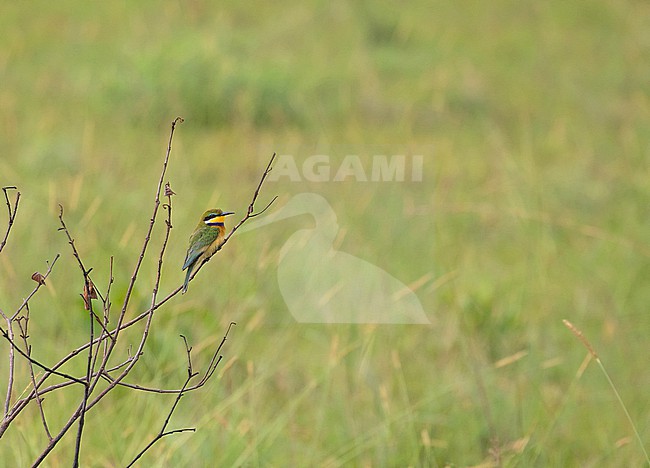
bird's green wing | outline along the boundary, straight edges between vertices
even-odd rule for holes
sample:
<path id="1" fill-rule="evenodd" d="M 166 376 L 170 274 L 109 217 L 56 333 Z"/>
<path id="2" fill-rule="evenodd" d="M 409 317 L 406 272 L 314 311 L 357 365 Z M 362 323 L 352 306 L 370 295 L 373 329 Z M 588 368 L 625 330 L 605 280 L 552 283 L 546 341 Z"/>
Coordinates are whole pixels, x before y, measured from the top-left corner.
<path id="1" fill-rule="evenodd" d="M 210 229 L 209 230 L 201 229 L 194 232 L 190 238 L 189 246 L 182 269 L 183 270 L 191 266 L 208 247 L 218 236 L 218 231 Z"/>

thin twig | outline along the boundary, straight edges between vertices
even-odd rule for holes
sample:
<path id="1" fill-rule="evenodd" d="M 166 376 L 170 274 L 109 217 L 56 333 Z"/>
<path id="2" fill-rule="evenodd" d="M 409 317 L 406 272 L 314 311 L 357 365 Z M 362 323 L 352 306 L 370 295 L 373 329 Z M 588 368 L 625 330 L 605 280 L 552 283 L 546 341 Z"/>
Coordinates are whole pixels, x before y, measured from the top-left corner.
<path id="1" fill-rule="evenodd" d="M 98 382 L 99 378 L 106 368 L 109 359 L 117 343 L 119 333 L 123 330 L 122 325 L 139 271 L 145 256 L 148 247 L 160 204 L 160 195 L 171 151 L 171 145 L 176 124 L 182 122 L 182 118 L 178 117 L 172 123 L 168 146 L 154 200 L 154 209 L 139 257 L 128 285 L 124 301 L 113 333 L 107 334 L 113 339 L 105 352 L 98 370 L 94 375 L 92 383 L 88 382 L 89 387 L 87 393 L 91 394 Z M 91 402 L 83 402 L 68 422 L 72 423 L 96 404 L 118 384 L 112 383 L 95 397 Z M 151 321 L 153 310 L 150 310 L 145 330 L 138 349 L 133 358 L 123 371 L 121 378 L 128 374 L 138 360 L 141 355 Z M 70 425 L 66 424 L 60 433 L 61 437 L 55 437 L 46 448 L 37 461 L 45 458 L 58 442 L 64 433 L 69 429 Z M 90 351 L 96 341 L 91 340 L 86 344 Z M 151 305 L 155 304 L 155 296 Z"/>
<path id="2" fill-rule="evenodd" d="M 255 204 L 259 195 L 262 186 L 265 180 L 273 168 L 272 165 L 276 157 L 276 153 L 274 152 L 271 157 L 264 172 L 261 177 L 253 195 L 251 202 L 248 207 L 246 215 L 235 225 L 210 257 L 208 257 L 199 265 L 191 276 L 190 281 L 196 276 L 201 268 L 220 250 L 221 250 L 235 232 L 238 229 L 248 220 L 262 214 L 279 198 L 275 195 L 268 204 L 263 209 L 258 212 L 255 212 Z M 175 295 L 176 291 L 171 294 Z"/>
<path id="3" fill-rule="evenodd" d="M 38 392 L 41 396 L 56 390 L 67 387 L 68 387 L 76 382 L 71 381 L 67 380 L 66 381 L 53 384 L 43 388 L 40 388 L 41 381 L 37 382 Z M 126 361 L 114 366 L 114 367 L 105 370 L 105 374 L 116 371 L 125 366 L 131 361 L 132 357 L 129 357 Z M 29 395 L 17 401 L 17 404 L 27 403 L 33 399 L 35 395 Z M 98 373 L 96 371 L 93 377 Z"/>
<path id="4" fill-rule="evenodd" d="M 94 360 L 93 347 L 89 345 L 87 357 L 87 367 L 83 398 L 81 404 L 81 409 L 75 443 L 75 449 L 73 463 L 73 468 L 78 468 L 81 447 L 82 435 L 85 424 L 85 417 L 87 410 L 88 399 L 89 399 L 91 393 L 90 382 L 93 372 L 93 366 Z M 89 311 L 89 342 L 93 343 L 94 333 L 94 322 L 93 318 L 94 314 L 92 308 L 92 300 L 89 299 L 88 303 Z M 86 275 L 86 285 L 88 285 L 88 279 Z"/>
<path id="5" fill-rule="evenodd" d="M 41 286 L 45 285 L 45 281 L 52 271 L 61 254 L 57 254 L 51 263 L 48 263 L 48 268 L 45 275 L 40 275 L 39 280 L 33 290 L 16 310 L 11 317 L 7 317 L 4 313 L 2 314 L 6 321 L 8 326 L 6 331 L 0 327 L 0 332 L 9 342 L 10 375 L 8 385 L 8 393 L 5 402 L 5 410 L 4 417 L 0 426 L 0 437 L 3 435 L 11 422 L 33 397 L 38 399 L 35 387 L 27 402 L 20 400 L 10 410 L 7 406 L 10 401 L 13 388 L 13 380 L 15 361 L 15 350 L 29 361 L 31 365 L 36 365 L 46 370 L 52 370 L 53 374 L 71 378 L 70 383 L 81 383 L 78 379 L 56 371 L 56 369 L 51 369 L 35 360 L 31 357 L 31 353 L 26 353 L 19 348 L 14 341 L 14 334 L 12 324 L 22 310 L 28 307 L 29 300 L 34 296 Z M 13 213 L 15 217 L 15 208 Z"/>
<path id="6" fill-rule="evenodd" d="M 111 341 L 103 353 L 102 361 L 97 372 L 92 375 L 97 379 L 92 382 L 90 390 L 94 389 L 99 377 L 104 372 L 110 358 L 118 340 L 119 333 L 126 327 L 122 326 L 139 271 L 148 248 L 160 204 L 160 194 L 171 151 L 171 144 L 176 124 L 182 122 L 183 118 L 177 117 L 172 123 L 168 146 L 154 200 L 154 209 L 140 254 L 128 285 L 124 301 L 113 332 L 90 341 L 83 346 L 74 350 L 57 363 L 57 367 L 62 365 L 80 352 L 87 348 L 92 349 L 93 345 L 106 339 L 106 336 L 111 337 Z M 117 384 L 115 383 L 105 389 L 89 404 L 83 401 L 79 408 L 75 411 L 67 422 L 36 460 L 35 465 L 40 464 L 54 448 L 58 442 L 80 416 L 101 400 Z M 127 374 L 141 355 L 136 353 L 125 369 Z M 40 385 L 48 378 L 47 374 L 39 381 Z M 149 319 L 146 323 L 150 324 L 152 311 L 148 311 Z M 143 343 L 141 339 L 141 348 Z"/>
<path id="7" fill-rule="evenodd" d="M 100 337 L 100 342 L 106 336 L 113 340 L 114 338 L 107 329 L 109 323 L 110 311 L 111 304 L 110 299 L 111 288 L 114 281 L 113 270 L 113 256 L 111 255 L 109 263 L 109 277 L 108 284 L 106 290 L 106 297 L 102 298 L 103 310 L 103 333 Z M 103 357 L 105 360 L 107 355 L 108 349 L 108 344 L 104 339 L 103 344 Z"/>
<path id="8" fill-rule="evenodd" d="M 222 248 L 225 243 L 238 228 L 249 219 L 259 215 L 266 211 L 277 198 L 276 196 L 266 205 L 264 209 L 256 213 L 254 211 L 254 206 L 266 178 L 272 169 L 272 164 L 276 156 L 274 152 L 264 172 L 261 177 L 248 208 L 247 215 L 235 226 L 224 240 L 219 249 Z M 109 333 L 114 341 L 117 337 L 117 333 L 126 329 L 145 319 L 151 312 L 156 310 L 169 301 L 181 291 L 182 286 L 178 286 L 151 308 L 143 312 L 129 321 L 119 323 L 113 331 Z M 86 349 L 92 343 L 87 343 L 75 349 L 68 355 L 62 358 L 53 368 L 58 369 L 75 356 Z M 168 153 L 165 160 L 165 166 L 169 155 Z M 168 151 L 171 149 L 171 139 Z M 96 339 L 92 346 L 98 340 Z M 43 379 L 48 378 L 45 375 Z"/>
<path id="9" fill-rule="evenodd" d="M 183 340 L 185 345 L 187 358 L 188 362 L 188 377 L 190 377 L 194 374 L 193 369 L 191 358 L 191 352 L 192 348 L 189 345 L 187 340 L 185 336 L 181 334 L 180 336 Z"/>
<path id="10" fill-rule="evenodd" d="M 68 420 L 54 437 L 49 442 L 45 449 L 42 451 L 32 465 L 32 468 L 38 467 L 49 454 L 68 431 L 72 425 L 76 422 L 79 417 L 82 410 L 83 410 L 82 406 L 83 402 L 73 413 Z"/>
<path id="11" fill-rule="evenodd" d="M 38 291 L 41 287 L 45 285 L 45 280 L 50 274 L 60 256 L 61 255 L 57 253 L 51 263 L 48 263 L 48 268 L 45 273 L 42 277 L 42 281 L 37 281 L 35 287 L 11 316 L 12 322 L 26 306 L 29 301 Z"/>
<path id="12" fill-rule="evenodd" d="M 0 253 L 6 244 L 14 222 L 17 212 L 21 193 L 17 191 L 13 206 L 10 200 L 8 190 L 17 190 L 17 186 L 6 186 L 2 188 L 4 195 L 8 211 L 8 217 L 7 228 L 0 244 Z M 6 418 L 9 412 L 13 390 L 15 371 L 15 358 L 14 347 L 10 345 L 9 352 L 9 374 L 7 388 L 7 393 L 4 406 L 4 418 Z M 1 309 L 0 313 L 5 320 L 7 324 L 8 335 L 11 343 L 14 335 L 12 325 L 13 316 L 11 320 Z M 41 285 L 39 281 L 36 289 Z"/>
<path id="13" fill-rule="evenodd" d="M 13 391 L 14 380 L 15 372 L 15 358 L 14 347 L 10 345 L 9 350 L 9 362 L 7 392 L 5 400 L 4 409 L 4 418 L 6 418 L 9 412 L 9 408 L 11 403 L 11 398 Z M 11 321 L 1 309 L 0 314 L 3 317 L 7 324 L 7 331 L 11 341 L 14 336 L 13 329 L 13 325 Z"/>
<path id="14" fill-rule="evenodd" d="M 219 247 L 220 250 L 234 233 L 238 229 L 247 221 L 251 218 L 261 215 L 277 200 L 278 196 L 274 196 L 271 200 L 261 211 L 255 212 L 254 206 L 260 192 L 262 186 L 265 180 L 273 168 L 272 165 L 276 157 L 276 153 L 274 151 L 264 172 L 261 177 L 250 204 L 249 205 L 246 216 L 236 225 L 232 229 L 228 235 L 224 239 L 224 240 Z"/>
<path id="15" fill-rule="evenodd" d="M 71 351 L 52 367 L 45 366 L 24 354 L 31 354 L 31 347 L 27 353 L 20 349 L 0 326 L 0 331 L 15 349 L 33 364 L 44 369 L 45 373 L 37 379 L 32 377 L 32 388 L 28 396 L 17 400 L 0 427 L 0 438 L 10 423 L 32 399 L 41 400 L 43 394 L 77 383 L 84 384 L 84 396 L 79 405 L 54 437 L 48 434 L 50 441 L 35 461 L 34 467 L 41 463 L 76 422 L 78 426 L 74 464 L 78 466 L 85 416 L 88 411 L 118 385 L 136 388 L 122 381 L 132 370 L 144 352 L 145 344 L 149 335 L 153 317 L 155 311 L 181 291 L 180 286 L 162 299 L 158 298 L 164 258 L 171 228 L 171 196 L 173 192 L 167 186 L 165 192 L 169 202 L 161 207 L 167 210 L 165 237 L 158 257 L 158 267 L 149 308 L 133 319 L 126 321 L 126 315 L 135 284 L 149 246 L 154 227 L 158 217 L 161 200 L 161 190 L 170 157 L 175 126 L 183 120 L 179 118 L 172 123 L 168 146 L 156 192 L 153 212 L 140 254 L 128 284 L 127 290 L 113 329 L 108 331 L 110 304 L 110 288 L 113 282 L 113 258 L 110 264 L 110 277 L 105 299 L 97 290 L 103 302 L 103 317 L 93 313 L 90 297 L 88 301 L 90 322 L 89 339 L 87 343 Z M 156 442 L 167 435 L 194 430 L 190 428 L 167 431 L 171 417 L 183 395 L 204 385 L 214 374 L 222 358 L 220 352 L 234 323 L 231 323 L 220 344 L 212 356 L 203 376 L 198 383 L 190 385 L 198 373 L 193 372 L 190 354 L 191 349 L 185 339 L 186 351 L 188 355 L 188 378 L 180 390 L 157 389 L 159 393 L 176 393 L 176 399 L 158 435 L 136 458 L 133 463 Z M 144 320 L 143 329 L 139 345 L 126 361 L 116 366 L 107 366 L 116 347 L 121 332 Z M 265 180 L 272 168 L 274 153 L 257 186 L 245 217 L 233 228 L 218 249 L 222 248 L 235 231 L 246 221 L 265 212 L 278 197 L 273 198 L 261 211 L 255 212 L 255 204 Z M 63 365 L 85 351 L 87 355 L 86 375 L 84 380 L 69 376 L 59 370 Z M 76 258 L 84 275 L 84 286 L 87 293 L 91 285 L 90 270 L 85 269 L 78 254 L 73 240 L 63 222 L 61 211 L 61 220 Z M 64 377 L 65 381 L 45 387 L 45 383 L 53 375 Z M 96 395 L 92 395 L 100 379 L 105 379 L 110 383 Z M 93 325 L 96 319 L 103 331 L 95 336 Z M 16 313 L 28 306 L 28 298 Z M 110 374 L 118 371 L 120 375 L 111 378 Z M 144 391 L 154 390 L 142 387 Z M 101 345 L 104 351 L 99 353 Z"/>
<path id="16" fill-rule="evenodd" d="M 150 310 L 146 324 L 143 331 L 139 346 L 134 356 L 118 377 L 92 402 L 91 406 L 94 406 L 107 393 L 115 387 L 131 370 L 135 365 L 143 353 L 143 350 L 149 334 L 151 324 L 158 291 L 162 274 L 163 259 L 166 251 L 172 227 L 172 202 L 171 198 L 173 193 L 167 183 L 165 193 L 168 199 L 168 203 L 164 204 L 163 208 L 167 210 L 167 218 L 165 221 L 165 234 L 158 258 L 158 266 L 155 280 L 152 292 L 152 296 Z M 92 384 L 92 389 L 94 389 L 104 373 L 106 360 L 104 360 Z"/>
<path id="17" fill-rule="evenodd" d="M 44 410 L 42 403 L 42 399 L 38 392 L 33 366 L 30 362 L 29 367 L 30 377 L 35 394 L 35 399 L 39 408 L 40 415 L 44 429 L 49 440 L 52 440 L 52 438 L 47 422 Z M 27 307 L 27 312 L 25 315 L 18 318 L 17 322 L 21 331 L 21 336 L 28 354 L 31 356 L 32 349 L 28 342 L 29 334 L 28 336 L 29 314 L 29 307 Z"/>
<path id="18" fill-rule="evenodd" d="M 169 422 L 182 397 L 186 392 L 189 384 L 193 377 L 197 375 L 193 370 L 191 359 L 191 348 L 188 344 L 185 336 L 181 335 L 185 345 L 188 362 L 188 374 L 183 386 L 178 393 L 170 410 L 159 432 L 135 457 L 127 466 L 127 468 L 133 466 L 137 460 L 141 458 L 153 445 L 164 437 L 172 434 L 184 432 L 194 432 L 196 428 L 188 428 L 178 429 L 170 431 L 166 431 Z"/>
<path id="19" fill-rule="evenodd" d="M 8 190 L 17 190 L 17 186 L 6 186 L 2 188 L 8 210 L 8 219 L 7 228 L 5 232 L 3 240 L 0 243 L 0 253 L 6 244 L 14 222 L 18 209 L 19 202 L 21 194 L 20 191 L 16 192 L 16 197 L 13 206 L 12 205 L 8 194 Z"/>
<path id="20" fill-rule="evenodd" d="M 75 258 L 82 273 L 84 283 L 83 296 L 86 308 L 89 313 L 89 343 L 93 343 L 94 339 L 94 326 L 95 318 L 103 326 L 100 320 L 94 313 L 91 291 L 95 289 L 91 279 L 89 277 L 90 270 L 86 269 L 80 256 L 77 250 L 72 236 L 63 219 L 64 210 L 62 205 L 59 205 L 60 209 L 59 218 L 61 226 L 60 230 L 64 231 L 67 237 Z M 85 418 L 88 400 L 91 394 L 90 381 L 93 371 L 94 355 L 93 350 L 93 346 L 89 346 L 87 353 L 86 378 L 84 384 L 84 391 L 81 403 L 81 409 L 75 443 L 75 448 L 73 462 L 73 468 L 79 468 L 79 460 L 83 430 L 85 425 Z M 54 439 L 50 435 L 50 442 Z"/>
<path id="21" fill-rule="evenodd" d="M 264 182 L 270 172 L 273 168 L 272 166 L 277 153 L 273 153 L 259 181 L 248 208 L 247 213 L 243 219 L 236 225 L 224 239 L 218 250 L 222 248 L 235 231 L 249 219 L 257 216 L 265 212 L 276 200 L 278 196 L 274 196 L 268 204 L 260 212 L 255 212 L 254 207 Z M 114 343 L 117 339 L 118 333 L 140 322 L 175 296 L 181 291 L 182 286 L 179 286 L 148 309 L 129 321 L 123 322 L 125 309 L 123 307 L 118 323 L 113 331 L 107 334 Z M 88 347 L 98 342 L 104 337 L 97 337 L 94 342 L 85 344 L 77 348 L 59 361 L 53 368 L 57 369 Z M 157 200 L 159 200 L 160 187 L 161 187 L 171 150 L 171 145 L 174 127 L 177 122 L 182 122 L 182 119 L 178 118 L 172 124 L 172 129 L 170 136 L 167 153 L 163 165 L 163 169 L 158 185 Z M 112 351 L 113 344 L 109 349 L 104 351 L 104 356 L 103 361 L 107 362 L 109 356 Z M 43 383 L 48 377 L 48 375 L 44 375 L 38 385 Z M 146 242 L 139 258 L 143 258 L 146 247 Z M 150 224 L 150 230 L 146 237 L 150 236 L 153 224 Z M 202 265 L 193 274 L 192 278 L 197 274 Z M 100 370 L 99 374 L 103 374 L 106 372 Z M 0 436 L 3 434 L 0 429 Z"/>
<path id="22" fill-rule="evenodd" d="M 227 339 L 232 327 L 237 323 L 231 321 L 220 343 L 214 352 L 206 369 L 203 376 L 198 382 L 191 386 L 186 388 L 184 392 L 188 393 L 204 386 L 211 378 L 223 357 L 220 353 Z M 125 382 L 121 381 L 119 385 L 136 390 L 145 392 L 163 394 L 177 394 L 183 390 L 181 389 L 168 389 L 154 388 Z M 113 380 L 107 371 L 103 376 L 107 381 L 112 382 Z"/>
<path id="23" fill-rule="evenodd" d="M 0 334 L 14 347 L 16 351 L 33 364 L 47 372 L 54 375 L 68 379 L 80 384 L 84 384 L 83 380 L 80 379 L 66 373 L 58 371 L 32 358 L 29 354 L 24 351 L 9 337 L 9 333 L 0 326 Z M 2 433 L 0 430 L 0 436 Z"/>
<path id="24" fill-rule="evenodd" d="M 265 212 L 277 198 L 276 196 L 260 211 L 256 213 L 254 207 L 264 182 L 273 167 L 272 166 L 277 153 L 273 153 L 259 181 L 248 208 L 247 214 L 230 232 L 224 239 L 219 248 L 220 250 L 232 235 L 244 222 Z M 109 333 L 113 340 L 117 340 L 117 334 L 121 331 L 126 329 L 146 318 L 151 313 L 159 308 L 181 291 L 182 286 L 179 286 L 154 305 L 134 318 L 126 322 L 119 321 L 114 331 Z M 56 369 L 63 365 L 68 361 L 88 347 L 95 344 L 94 342 L 82 345 L 60 360 L 54 367 Z M 166 167 L 171 149 L 171 138 L 173 135 L 174 121 L 171 134 L 168 149 L 163 166 Z M 158 182 L 161 187 L 164 174 L 164 169 Z M 197 270 L 192 277 L 199 271 Z"/>
<path id="25" fill-rule="evenodd" d="M 148 230 L 137 262 L 129 283 L 127 289 L 121 312 L 118 319 L 115 331 L 115 340 L 121 329 L 121 327 L 139 271 L 147 250 L 155 223 L 160 205 L 160 196 L 169 160 L 171 154 L 173 137 L 176 125 L 184 121 L 181 117 L 177 117 L 172 123 L 168 143 L 166 154 L 163 163 L 162 169 L 158 183 L 154 200 L 154 207 Z M 112 349 L 112 346 L 109 353 Z"/>
<path id="26" fill-rule="evenodd" d="M 117 341 L 120 332 L 138 322 L 153 311 L 148 310 L 140 316 L 139 320 L 130 322 L 128 326 L 123 326 L 123 321 L 138 273 L 145 256 L 155 222 L 160 202 L 160 193 L 171 151 L 171 146 L 174 130 L 177 124 L 182 122 L 183 118 L 177 117 L 172 123 L 167 151 L 163 163 L 163 167 L 158 184 L 154 204 L 154 209 L 147 234 L 132 276 L 128 286 L 126 295 L 114 331 L 106 333 L 73 350 L 67 355 L 62 358 L 51 368 L 34 361 L 38 365 L 48 371 L 39 380 L 37 384 L 39 388 L 52 375 L 63 375 L 56 370 L 86 349 L 102 342 L 106 344 L 104 349 L 100 371 L 94 374 L 98 376 L 103 373 Z M 33 390 L 29 396 L 20 400 L 14 407 L 9 418 L 5 418 L 0 425 L 0 438 L 2 436 L 11 422 L 27 405 L 35 396 Z M 61 437 L 55 437 L 43 455 L 47 456 Z M 68 385 L 64 383 L 48 387 L 54 389 L 63 387 Z M 110 301 L 107 306 L 105 301 L 105 314 L 110 306 Z M 112 341 L 109 345 L 104 341 L 108 338 Z M 112 282 L 112 259 L 111 262 L 111 278 L 109 286 Z M 72 378 L 75 382 L 84 383 L 78 379 Z M 0 332 L 5 336 L 4 330 L 0 327 Z M 153 310 L 157 309 L 161 304 L 160 302 Z M 108 302 L 108 292 L 106 300 Z M 166 302 L 169 298 L 161 302 Z M 64 425 L 64 430 L 68 429 Z"/>

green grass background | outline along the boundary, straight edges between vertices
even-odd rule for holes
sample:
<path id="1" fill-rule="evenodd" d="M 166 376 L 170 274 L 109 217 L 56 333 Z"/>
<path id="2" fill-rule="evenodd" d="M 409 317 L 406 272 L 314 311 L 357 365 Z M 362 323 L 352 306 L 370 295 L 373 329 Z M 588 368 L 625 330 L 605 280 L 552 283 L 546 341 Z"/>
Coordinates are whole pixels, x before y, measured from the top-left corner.
<path id="1" fill-rule="evenodd" d="M 187 119 L 177 130 L 167 179 L 175 190 L 172 237 L 163 272 L 162 293 L 179 285 L 187 238 L 200 212 L 215 205 L 243 213 L 270 153 L 293 154 L 298 162 L 313 154 L 331 154 L 334 170 L 346 151 L 371 156 L 373 147 L 390 154 L 424 153 L 424 182 L 385 183 L 277 181 L 265 185 L 261 201 L 311 190 L 328 198 L 341 228 L 336 247 L 378 265 L 408 285 L 425 278 L 416 291 L 433 325 L 323 325 L 295 323 L 284 303 L 275 278 L 279 251 L 290 234 L 313 223 L 306 215 L 236 237 L 201 273 L 186 294 L 158 311 L 145 355 L 129 380 L 164 387 L 180 387 L 186 372 L 180 332 L 194 345 L 195 367 L 202 369 L 230 321 L 235 321 L 216 380 L 183 400 L 170 424 L 198 430 L 164 439 L 147 454 L 140 466 L 642 466 L 644 455 L 604 376 L 594 364 L 582 368 L 587 351 L 560 321 L 569 318 L 590 338 L 617 386 L 647 447 L 650 443 L 650 375 L 648 365 L 650 254 L 650 96 L 650 5 L 639 1 L 347 2 L 131 2 L 4 2 L 0 8 L 0 185 L 18 185 L 23 197 L 8 247 L 0 255 L 0 308 L 9 314 L 34 285 L 28 277 L 59 253 L 63 254 L 44 290 L 30 303 L 34 356 L 51 363 L 87 338 L 87 319 L 78 295 L 83 283 L 57 222 L 58 203 L 99 288 L 105 290 L 110 255 L 114 257 L 113 304 L 120 304 L 147 227 L 171 119 L 179 115 Z M 82 453 L 83 466 L 124 466 L 157 431 L 173 399 L 118 390 L 88 417 Z M 47 442 L 35 407 L 30 409 L 0 441 L 0 466 L 28 466 Z M 80 392 L 49 394 L 44 404 L 53 430 L 65 420 Z M 141 273 L 129 317 L 147 308 L 155 266 L 151 257 Z M 69 466 L 75 440 L 70 435 L 47 460 L 47 466 Z M 0 359 L 0 388 L 6 388 L 7 359 Z M 519 353 L 519 359 L 501 367 L 498 362 Z M 83 358 L 69 369 L 82 373 Z"/>

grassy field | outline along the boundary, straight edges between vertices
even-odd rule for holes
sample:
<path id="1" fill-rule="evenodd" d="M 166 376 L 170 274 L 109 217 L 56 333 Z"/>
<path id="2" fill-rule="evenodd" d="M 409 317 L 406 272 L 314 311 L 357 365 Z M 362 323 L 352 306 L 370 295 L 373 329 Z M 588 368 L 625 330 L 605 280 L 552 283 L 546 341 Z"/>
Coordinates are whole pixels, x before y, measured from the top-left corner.
<path id="1" fill-rule="evenodd" d="M 83 282 L 58 223 L 58 203 L 64 206 L 68 225 L 99 289 L 106 289 L 110 256 L 114 257 L 113 303 L 122 300 L 147 227 L 172 119 L 181 116 L 167 177 L 175 191 L 172 234 L 161 286 L 163 294 L 180 285 L 187 238 L 202 211 L 213 206 L 244 213 L 262 170 L 273 151 L 296 162 L 300 178 L 281 177 L 265 184 L 259 203 L 279 195 L 275 210 L 299 193 L 312 192 L 324 196 L 337 218 L 335 248 L 373 264 L 414 289 L 431 324 L 308 324 L 294 319 L 279 287 L 280 251 L 291 235 L 318 222 L 309 212 L 237 236 L 203 269 L 188 291 L 158 311 L 144 356 L 129 380 L 169 388 L 183 385 L 186 363 L 180 333 L 194 346 L 195 367 L 203 369 L 230 322 L 235 321 L 216 380 L 182 400 L 171 427 L 197 427 L 197 432 L 167 437 L 147 453 L 140 466 L 642 466 L 647 459 L 605 376 L 561 319 L 571 320 L 593 344 L 621 395 L 647 449 L 650 445 L 648 338 L 650 331 L 650 170 L 650 6 L 642 2 L 594 1 L 496 2 L 244 2 L 90 3 L 71 1 L 4 3 L 0 8 L 0 185 L 16 185 L 23 194 L 16 224 L 0 260 L 0 310 L 13 312 L 32 288 L 31 274 L 62 253 L 46 286 L 30 304 L 33 354 L 48 363 L 87 340 L 87 318 L 79 296 Z M 159 429 L 174 398 L 119 390 L 87 417 L 81 466 L 124 466 Z M 333 175 L 351 153 L 370 175 L 373 155 L 424 155 L 422 181 L 335 181 Z M 29 466 L 47 441 L 37 409 L 32 407 L 0 440 L 0 466 Z M 45 409 L 53 429 L 64 422 L 79 394 L 60 392 L 45 399 Z M 147 309 L 156 265 L 152 257 L 145 263 L 128 316 Z M 312 155 L 328 155 L 332 176 L 318 183 L 307 180 L 300 165 Z M 75 445 L 70 433 L 47 459 L 47 467 L 69 466 Z M 0 343 L 0 389 L 6 388 L 8 345 Z M 69 371 L 83 373 L 83 357 Z M 153 237 L 156 251 L 162 230 Z M 7 219 L 0 210 L 2 233 Z"/>

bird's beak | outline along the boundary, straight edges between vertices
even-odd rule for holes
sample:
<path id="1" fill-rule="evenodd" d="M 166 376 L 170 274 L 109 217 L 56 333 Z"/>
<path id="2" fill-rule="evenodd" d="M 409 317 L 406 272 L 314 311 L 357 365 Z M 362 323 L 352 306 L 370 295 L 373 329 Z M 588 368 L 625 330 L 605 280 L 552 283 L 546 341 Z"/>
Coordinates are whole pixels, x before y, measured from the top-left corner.
<path id="1" fill-rule="evenodd" d="M 222 213 L 221 216 L 226 216 L 231 215 L 236 213 L 234 212 L 224 212 L 226 213 Z"/>

